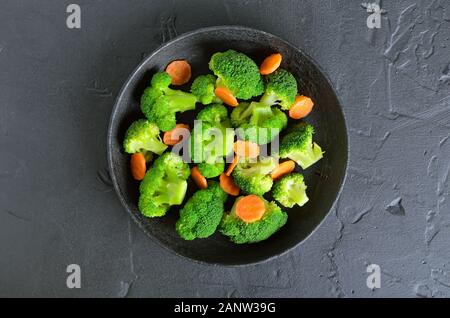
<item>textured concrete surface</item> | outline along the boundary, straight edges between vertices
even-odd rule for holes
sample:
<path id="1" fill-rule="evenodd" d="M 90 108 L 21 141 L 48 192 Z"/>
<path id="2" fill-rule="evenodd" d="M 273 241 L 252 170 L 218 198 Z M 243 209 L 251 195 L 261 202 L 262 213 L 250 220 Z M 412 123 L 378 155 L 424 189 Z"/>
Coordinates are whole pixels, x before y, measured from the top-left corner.
<path id="1" fill-rule="evenodd" d="M 141 296 L 282 297 L 441 297 L 450 296 L 450 87 L 450 3 L 446 1 L 383 1 L 382 28 L 371 30 L 366 26 L 367 13 L 360 1 L 199 1 L 87 0 L 61 1 L 3 0 L 0 7 L 0 296 L 131 297 Z M 106 132 L 111 109 L 121 85 L 140 60 L 163 42 L 178 34 L 201 27 L 221 24 L 240 24 L 264 30 L 284 38 L 306 51 L 321 65 L 334 84 L 343 106 L 349 128 L 350 165 L 342 196 L 324 223 L 312 237 L 287 255 L 262 265 L 240 268 L 223 268 L 196 264 L 163 250 L 144 235 L 125 213 L 111 187 L 106 166 Z M 65 26 L 67 4 L 74 2 L 82 7 L 82 29 L 70 30 Z M 70 290 L 66 287 L 66 267 L 74 262 L 82 268 L 82 289 Z M 371 262 L 381 266 L 381 289 L 371 290 L 366 287 L 366 268 Z"/>

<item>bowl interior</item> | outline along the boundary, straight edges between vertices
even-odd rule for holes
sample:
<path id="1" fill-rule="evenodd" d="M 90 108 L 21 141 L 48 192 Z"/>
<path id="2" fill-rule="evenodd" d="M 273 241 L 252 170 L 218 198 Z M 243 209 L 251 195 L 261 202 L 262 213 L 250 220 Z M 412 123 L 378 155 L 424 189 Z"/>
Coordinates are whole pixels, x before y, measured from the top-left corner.
<path id="1" fill-rule="evenodd" d="M 344 117 L 333 89 L 327 79 L 309 57 L 294 47 L 277 37 L 261 31 L 239 27 L 215 27 L 196 31 L 180 37 L 162 47 L 146 59 L 131 76 L 120 93 L 113 111 L 108 138 L 108 146 L 111 175 L 117 192 L 124 206 L 147 234 L 169 249 L 180 255 L 202 262 L 227 265 L 241 265 L 260 262 L 281 254 L 299 244 L 313 232 L 329 212 L 336 199 L 342 185 L 346 170 L 347 158 L 347 135 Z M 286 209 L 289 215 L 288 224 L 267 241 L 251 245 L 235 245 L 218 233 L 207 239 L 188 242 L 179 238 L 175 230 L 179 207 L 173 208 L 164 218 L 150 219 L 143 217 L 138 209 L 139 184 L 133 180 L 129 171 L 129 157 L 122 151 L 122 143 L 126 130 L 133 121 L 143 117 L 139 107 L 139 100 L 145 88 L 149 85 L 151 77 L 156 71 L 163 70 L 170 60 L 187 59 L 193 67 L 193 76 L 209 73 L 207 65 L 212 53 L 232 49 L 248 54 L 259 64 L 269 53 L 280 52 L 284 58 L 282 67 L 293 73 L 298 82 L 300 93 L 311 97 L 315 102 L 315 110 L 306 120 L 316 128 L 315 140 L 326 152 L 324 159 L 304 173 L 308 187 L 309 204 L 302 208 Z M 182 114 L 184 122 L 193 122 L 194 112 Z M 190 181 L 187 197 L 192 195 L 196 188 Z M 228 207 L 232 204 L 233 198 L 229 198 Z M 190 83 L 181 89 L 188 90 Z"/>

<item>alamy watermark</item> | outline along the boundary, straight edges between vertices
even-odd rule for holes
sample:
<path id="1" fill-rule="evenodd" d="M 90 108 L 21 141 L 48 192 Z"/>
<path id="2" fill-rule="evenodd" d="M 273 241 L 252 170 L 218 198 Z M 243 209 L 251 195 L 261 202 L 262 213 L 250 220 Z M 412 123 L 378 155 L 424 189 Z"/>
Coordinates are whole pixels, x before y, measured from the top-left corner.
<path id="1" fill-rule="evenodd" d="M 66 280 L 66 284 L 67 288 L 72 289 L 80 289 L 81 287 L 81 269 L 79 265 L 75 264 L 71 264 L 67 266 L 66 271 L 69 274 Z"/>
<path id="2" fill-rule="evenodd" d="M 371 264 L 367 266 L 366 272 L 369 273 L 369 274 L 366 280 L 366 284 L 369 289 L 377 289 L 381 288 L 381 269 L 379 265 L 375 264 Z"/>
<path id="3" fill-rule="evenodd" d="M 80 29 L 81 27 L 81 9 L 79 5 L 77 4 L 71 4 L 67 6 L 66 11 L 69 14 L 66 20 L 66 22 L 67 28 L 72 29 Z"/>
<path id="4" fill-rule="evenodd" d="M 386 13 L 386 11 L 380 7 L 380 5 L 376 3 L 361 3 L 362 7 L 366 9 L 367 13 L 371 13 L 368 17 L 366 22 L 369 29 L 380 29 L 381 27 L 381 18 L 382 14 Z"/>

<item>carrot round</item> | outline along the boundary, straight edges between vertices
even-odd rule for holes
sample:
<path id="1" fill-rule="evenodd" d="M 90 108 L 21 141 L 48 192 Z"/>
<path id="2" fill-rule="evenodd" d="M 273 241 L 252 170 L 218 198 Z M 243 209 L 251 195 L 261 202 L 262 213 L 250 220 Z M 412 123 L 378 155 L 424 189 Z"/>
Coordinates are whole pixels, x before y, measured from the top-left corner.
<path id="1" fill-rule="evenodd" d="M 260 68 L 260 71 L 261 75 L 267 75 L 271 74 L 277 70 L 280 66 L 282 61 L 282 55 L 277 53 L 278 54 L 273 54 L 266 58 L 262 64 Z"/>
<path id="2" fill-rule="evenodd" d="M 271 176 L 273 180 L 276 180 L 280 178 L 285 175 L 289 174 L 293 172 L 295 168 L 295 162 L 291 160 L 289 161 L 288 161 L 281 163 L 272 171 Z"/>
<path id="3" fill-rule="evenodd" d="M 226 104 L 233 107 L 237 107 L 239 104 L 236 98 L 229 89 L 228 89 L 224 87 L 217 87 L 215 90 L 215 92 L 216 96 L 220 99 Z"/>
<path id="4" fill-rule="evenodd" d="M 291 107 L 289 111 L 289 116 L 293 119 L 301 119 L 307 117 L 311 112 L 314 106 L 314 104 L 311 98 L 304 96 L 297 96 L 295 102 Z"/>
<path id="5" fill-rule="evenodd" d="M 236 215 L 243 221 L 247 223 L 252 223 L 261 220 L 265 213 L 266 209 L 264 201 L 259 196 L 255 195 L 250 195 L 240 199 L 236 204 L 235 211 Z"/>
<path id="6" fill-rule="evenodd" d="M 233 178 L 229 176 L 228 176 L 224 173 L 223 172 L 220 176 L 219 181 L 220 179 L 220 186 L 224 192 L 225 192 L 233 196 L 238 196 L 240 192 L 240 188 L 235 184 Z"/>
<path id="7" fill-rule="evenodd" d="M 171 62 L 168 66 L 167 65 L 166 71 L 172 79 L 172 84 L 175 85 L 183 85 L 189 82 L 191 78 L 192 74 L 191 65 L 185 60 L 179 60 Z"/>
<path id="8" fill-rule="evenodd" d="M 249 141 L 245 141 L 239 140 L 234 144 L 234 150 L 236 155 L 240 157 L 248 158 L 252 159 L 258 157 L 260 154 L 260 146 L 257 144 Z"/>
<path id="9" fill-rule="evenodd" d="M 130 161 L 132 175 L 134 179 L 138 181 L 142 181 L 144 179 L 146 172 L 146 161 L 145 156 L 141 153 L 136 153 L 131 156 L 131 163 Z"/>
<path id="10" fill-rule="evenodd" d="M 224 173 L 228 176 L 232 176 L 231 175 L 233 172 L 235 168 L 239 162 L 239 156 L 235 155 L 235 156 L 232 163 L 231 163 L 226 171 L 226 173 Z"/>
<path id="11" fill-rule="evenodd" d="M 207 189 L 208 187 L 207 179 L 203 176 L 198 168 L 199 167 L 195 167 L 191 169 L 191 177 L 192 177 L 194 181 L 200 189 Z"/>
<path id="12" fill-rule="evenodd" d="M 177 124 L 175 128 L 174 129 L 164 133 L 163 141 L 164 143 L 165 144 L 169 146 L 173 146 L 179 143 L 183 140 L 184 135 L 183 134 L 186 130 L 190 132 L 190 128 L 188 125 L 184 124 Z"/>

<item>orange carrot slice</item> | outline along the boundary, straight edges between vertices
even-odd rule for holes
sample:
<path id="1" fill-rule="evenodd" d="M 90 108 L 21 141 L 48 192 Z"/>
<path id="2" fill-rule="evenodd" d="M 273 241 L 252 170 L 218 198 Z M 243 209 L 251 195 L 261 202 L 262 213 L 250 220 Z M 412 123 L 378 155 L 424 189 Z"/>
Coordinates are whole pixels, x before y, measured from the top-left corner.
<path id="1" fill-rule="evenodd" d="M 240 188 L 235 184 L 233 178 L 229 176 L 228 176 L 224 173 L 223 172 L 220 176 L 219 181 L 220 179 L 220 186 L 223 190 L 225 192 L 233 196 L 238 196 L 240 192 Z"/>
<path id="2" fill-rule="evenodd" d="M 174 129 L 167 132 L 165 132 L 163 139 L 164 144 L 165 144 L 169 146 L 173 146 L 179 143 L 183 140 L 184 134 L 188 131 L 190 131 L 190 127 L 188 125 L 184 124 L 177 124 L 175 128 Z"/>
<path id="3" fill-rule="evenodd" d="M 146 172 L 146 161 L 145 156 L 141 153 L 136 153 L 131 156 L 131 163 L 130 161 L 132 175 L 134 179 L 138 181 L 142 181 L 144 179 Z"/>
<path id="4" fill-rule="evenodd" d="M 291 107 L 289 111 L 289 116 L 293 119 L 301 119 L 307 117 L 311 112 L 313 110 L 314 104 L 310 97 L 303 96 L 297 96 L 295 102 Z"/>
<path id="5" fill-rule="evenodd" d="M 237 156 L 246 158 L 250 158 L 250 159 L 258 157 L 260 154 L 260 146 L 257 144 L 252 142 L 239 140 L 234 144 L 234 151 Z"/>
<path id="6" fill-rule="evenodd" d="M 192 177 L 194 181 L 200 189 L 207 189 L 208 187 L 207 179 L 203 176 L 198 168 L 199 167 L 195 167 L 191 169 L 191 177 Z"/>
<path id="7" fill-rule="evenodd" d="M 226 104 L 233 107 L 237 107 L 239 104 L 236 98 L 229 89 L 228 89 L 224 87 L 217 87 L 215 90 L 215 92 L 216 96 L 220 99 Z"/>
<path id="8" fill-rule="evenodd" d="M 236 215 L 243 221 L 247 223 L 252 223 L 261 220 L 265 213 L 266 209 L 264 201 L 260 197 L 256 195 L 250 195 L 240 199 L 236 204 L 235 211 Z"/>
<path id="9" fill-rule="evenodd" d="M 179 60 L 171 62 L 168 66 L 167 65 L 166 71 L 172 79 L 172 84 L 175 85 L 183 85 L 189 82 L 191 78 L 192 74 L 191 65 L 185 60 Z"/>
<path id="10" fill-rule="evenodd" d="M 229 166 L 225 174 L 230 177 L 233 172 L 235 168 L 239 162 L 239 156 L 235 155 L 235 156 L 232 163 Z"/>
<path id="11" fill-rule="evenodd" d="M 280 54 L 273 54 L 271 55 L 265 59 L 260 68 L 260 71 L 261 75 L 267 75 L 271 74 L 277 70 L 280 66 L 282 61 L 282 55 Z"/>
<path id="12" fill-rule="evenodd" d="M 289 174 L 293 172 L 295 168 L 295 162 L 291 160 L 289 161 L 288 161 L 281 163 L 272 171 L 271 176 L 273 180 L 276 180 L 280 178 L 285 175 Z"/>

